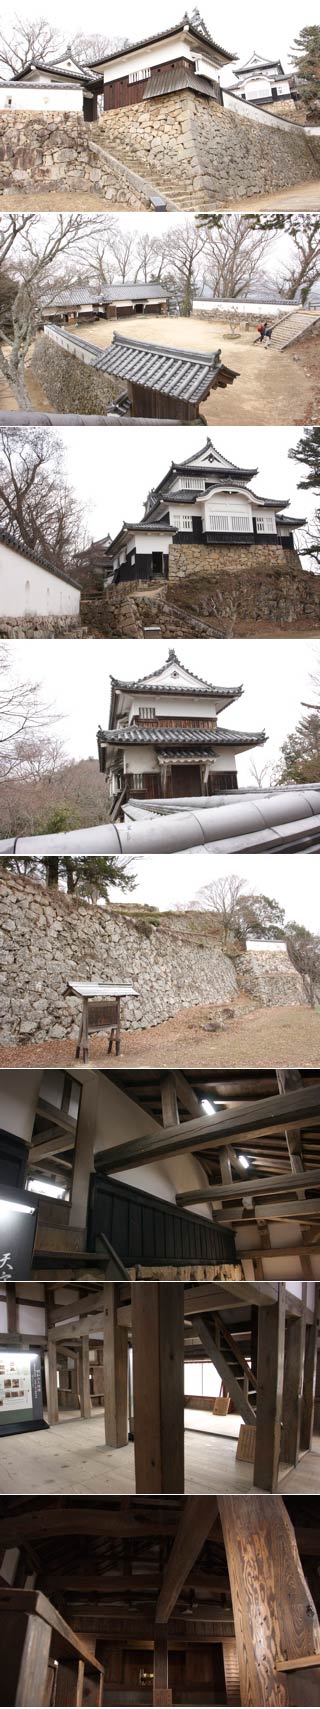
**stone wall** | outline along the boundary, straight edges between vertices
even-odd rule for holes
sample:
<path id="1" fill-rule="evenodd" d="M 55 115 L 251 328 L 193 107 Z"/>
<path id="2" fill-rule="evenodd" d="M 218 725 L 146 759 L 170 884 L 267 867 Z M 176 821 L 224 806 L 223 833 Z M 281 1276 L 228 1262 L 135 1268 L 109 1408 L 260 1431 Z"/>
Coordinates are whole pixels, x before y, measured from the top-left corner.
<path id="1" fill-rule="evenodd" d="M 89 366 L 85 359 L 81 360 L 81 343 L 79 355 L 73 355 L 44 334 L 40 334 L 36 341 L 30 366 L 33 374 L 43 387 L 53 412 L 64 414 L 81 414 L 94 415 L 106 412 L 123 391 L 125 383 L 108 374 L 98 373 L 94 367 Z"/>
<path id="2" fill-rule="evenodd" d="M 273 970 L 270 952 L 258 991 L 255 953 L 253 969 L 250 954 L 226 955 L 216 941 L 214 931 L 209 933 L 206 915 L 192 916 L 190 924 L 186 915 L 159 918 L 154 924 L 147 913 L 134 918 L 124 911 L 88 905 L 74 897 L 46 890 L 33 880 L 11 874 L 9 861 L 0 876 L 0 1041 L 2 1045 L 32 1039 L 75 1037 L 79 1019 L 80 1001 L 67 991 L 68 980 L 88 979 L 133 981 L 138 997 L 128 1000 L 122 1015 L 125 1028 L 150 1027 L 193 1005 L 232 1003 L 244 989 L 256 1004 L 302 1002 L 300 980 L 293 985 L 291 967 L 283 954 L 280 967 Z"/>
<path id="3" fill-rule="evenodd" d="M 82 623 L 80 617 L 51 617 L 33 615 L 19 619 L 0 617 L 0 638 L 13 640 L 19 638 L 33 639 L 38 638 L 66 638 L 70 639 L 83 638 L 86 634 L 86 629 Z"/>
<path id="4" fill-rule="evenodd" d="M 248 951 L 243 961 L 242 976 L 243 989 L 255 997 L 259 1005 L 276 1006 L 280 1005 L 293 1006 L 306 1003 L 301 979 L 291 964 L 287 955 L 283 950 L 265 950 L 259 949 L 259 951 Z"/>
<path id="5" fill-rule="evenodd" d="M 0 194 L 8 190 L 17 191 L 47 188 L 52 191 L 89 195 L 103 197 L 107 205 L 135 211 L 146 207 L 146 201 L 124 176 L 120 179 L 108 161 L 92 152 L 90 140 L 100 143 L 100 129 L 98 124 L 88 126 L 80 115 L 41 115 L 24 112 L 6 112 L 0 113 Z"/>
<path id="6" fill-rule="evenodd" d="M 320 145 L 316 139 L 307 139 L 298 126 L 290 128 L 265 122 L 255 124 L 249 114 L 239 115 L 187 91 L 182 91 L 177 95 L 139 103 L 128 108 L 115 109 L 104 114 L 100 129 L 108 147 L 129 165 L 151 176 L 160 189 L 174 198 L 178 207 L 200 209 L 223 206 L 247 194 L 262 194 L 291 185 L 300 180 L 318 179 L 320 164 Z"/>
<path id="7" fill-rule="evenodd" d="M 147 628 L 154 626 L 162 637 L 197 635 L 294 637 L 304 635 L 320 637 L 320 577 L 302 569 L 298 555 L 275 546 L 270 548 L 272 556 L 269 562 L 268 548 L 234 548 L 194 546 L 173 545 L 169 553 L 169 580 L 158 585 L 129 583 L 108 590 L 105 596 L 97 601 L 84 598 L 81 602 L 81 618 L 91 634 L 110 636 L 143 637 Z"/>

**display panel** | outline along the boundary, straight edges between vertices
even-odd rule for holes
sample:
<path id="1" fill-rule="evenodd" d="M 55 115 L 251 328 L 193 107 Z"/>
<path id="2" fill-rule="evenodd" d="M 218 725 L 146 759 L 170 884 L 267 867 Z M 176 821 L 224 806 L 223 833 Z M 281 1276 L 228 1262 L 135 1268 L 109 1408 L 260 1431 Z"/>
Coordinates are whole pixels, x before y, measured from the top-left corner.
<path id="1" fill-rule="evenodd" d="M 40 1354 L 17 1350 L 9 1351 L 0 1349 L 0 1435 L 8 1434 L 43 1427 L 43 1408 Z"/>
<path id="2" fill-rule="evenodd" d="M 0 1185 L 0 1281 L 26 1280 L 30 1277 L 37 1219 L 37 1200 L 28 1193 L 10 1191 L 10 1196 L 1 1191 Z"/>

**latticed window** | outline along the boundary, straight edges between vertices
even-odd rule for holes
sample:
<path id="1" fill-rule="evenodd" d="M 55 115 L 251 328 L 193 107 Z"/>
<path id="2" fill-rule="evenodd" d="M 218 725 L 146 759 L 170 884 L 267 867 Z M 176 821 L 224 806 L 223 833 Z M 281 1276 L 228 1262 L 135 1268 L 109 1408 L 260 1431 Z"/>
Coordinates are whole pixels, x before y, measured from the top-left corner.
<path id="1" fill-rule="evenodd" d="M 209 528 L 212 532 L 216 531 L 229 532 L 229 519 L 228 515 L 225 511 L 224 513 L 214 513 L 209 515 Z"/>
<path id="2" fill-rule="evenodd" d="M 265 521 L 263 515 L 257 515 L 255 518 L 257 532 L 263 533 L 265 530 Z"/>
<path id="3" fill-rule="evenodd" d="M 146 720 L 151 719 L 151 720 L 155 719 L 156 715 L 156 711 L 155 707 L 147 706 L 146 707 L 140 706 L 139 709 L 139 716 Z"/>
<path id="4" fill-rule="evenodd" d="M 128 77 L 129 84 L 131 84 L 150 78 L 151 74 L 150 68 L 143 68 L 129 73 L 129 79 Z"/>
<path id="5" fill-rule="evenodd" d="M 186 514 L 182 514 L 180 513 L 172 516 L 172 526 L 178 531 L 192 531 L 192 516 Z"/>
<path id="6" fill-rule="evenodd" d="M 232 531 L 245 533 L 247 532 L 251 532 L 251 520 L 248 515 L 241 513 L 236 513 L 231 515 L 231 521 Z"/>

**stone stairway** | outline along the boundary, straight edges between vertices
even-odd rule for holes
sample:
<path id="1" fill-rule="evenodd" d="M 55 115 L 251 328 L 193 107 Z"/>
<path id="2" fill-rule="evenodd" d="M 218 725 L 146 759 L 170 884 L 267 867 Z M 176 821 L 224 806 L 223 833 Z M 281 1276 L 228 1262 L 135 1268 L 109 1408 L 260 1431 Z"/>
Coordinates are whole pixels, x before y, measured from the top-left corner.
<path id="1" fill-rule="evenodd" d="M 318 324 L 320 331 L 320 313 L 317 311 L 313 313 L 296 306 L 292 311 L 290 311 L 275 324 L 272 337 L 272 348 L 277 347 L 280 349 L 284 349 L 302 337 Z"/>

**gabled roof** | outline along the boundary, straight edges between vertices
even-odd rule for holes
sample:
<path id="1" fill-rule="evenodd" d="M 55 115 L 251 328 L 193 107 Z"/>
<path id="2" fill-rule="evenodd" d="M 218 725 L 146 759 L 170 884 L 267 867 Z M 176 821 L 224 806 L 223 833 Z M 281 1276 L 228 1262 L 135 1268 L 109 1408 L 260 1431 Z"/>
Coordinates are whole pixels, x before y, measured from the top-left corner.
<path id="1" fill-rule="evenodd" d="M 22 542 L 18 542 L 4 529 L 0 528 L 0 551 L 2 543 L 20 556 L 25 558 L 40 568 L 48 572 L 58 579 L 72 586 L 81 592 L 81 588 L 79 584 L 64 571 L 54 566 L 35 550 L 27 548 Z"/>
<path id="2" fill-rule="evenodd" d="M 87 67 L 82 67 L 71 57 L 70 62 L 65 55 L 53 62 L 32 60 L 20 71 L 16 73 L 14 77 L 11 81 L 15 83 L 26 80 L 33 71 L 39 72 L 45 76 L 52 77 L 82 84 L 85 83 L 95 85 L 99 80 L 96 76 L 92 75 L 91 69 Z M 73 69 L 68 68 L 71 62 Z"/>
<path id="3" fill-rule="evenodd" d="M 251 480 L 258 472 L 257 468 L 247 469 L 241 469 L 226 458 L 213 446 L 211 439 L 208 436 L 205 445 L 198 451 L 189 456 L 181 462 L 172 462 L 166 474 L 154 488 L 150 498 L 163 490 L 174 476 L 190 472 L 196 462 L 199 476 L 208 476 L 214 473 L 214 463 L 221 469 L 231 472 L 233 476 L 238 475 L 240 479 Z M 207 459 L 212 456 L 214 461 L 212 466 L 209 470 Z M 203 464 L 200 463 L 203 456 Z M 150 510 L 154 507 L 152 503 Z"/>
<path id="4" fill-rule="evenodd" d="M 167 658 L 161 667 L 149 673 L 144 678 L 129 682 L 111 677 L 111 684 L 114 691 L 133 692 L 152 689 L 156 680 L 156 693 L 181 693 L 216 697 L 221 695 L 225 698 L 232 698 L 239 697 L 243 691 L 242 685 L 232 689 L 224 688 L 218 688 L 200 677 L 182 664 L 174 648 L 170 648 Z M 162 684 L 162 679 L 168 668 L 168 666 L 177 666 L 188 678 L 188 683 L 178 683 L 178 689 L 175 684 Z"/>
<path id="5" fill-rule="evenodd" d="M 220 361 L 220 351 L 215 351 L 210 354 L 188 351 L 128 338 L 115 333 L 110 347 L 102 352 L 95 365 L 98 371 L 111 374 L 174 398 L 195 403 L 207 397 L 212 387 L 216 385 L 232 383 L 238 374 Z"/>
<path id="6" fill-rule="evenodd" d="M 168 39 L 178 35 L 183 31 L 189 34 L 191 38 L 205 45 L 207 50 L 211 48 L 212 51 L 218 53 L 224 63 L 230 63 L 235 56 L 221 47 L 212 38 L 204 22 L 198 14 L 198 21 L 192 21 L 186 12 L 182 19 L 176 25 L 151 36 L 127 45 L 108 55 L 102 56 L 97 60 L 90 62 L 90 68 L 102 67 L 135 52 L 140 49 Z"/>
<path id="7" fill-rule="evenodd" d="M 235 66 L 234 71 L 236 77 L 240 77 L 255 70 L 259 71 L 264 69 L 266 70 L 276 66 L 280 68 L 282 75 L 284 75 L 282 68 L 281 62 L 277 57 L 265 59 L 254 51 L 253 54 L 247 62 L 242 67 Z"/>

